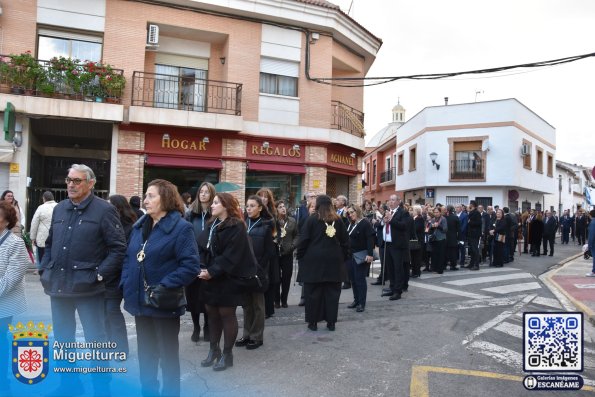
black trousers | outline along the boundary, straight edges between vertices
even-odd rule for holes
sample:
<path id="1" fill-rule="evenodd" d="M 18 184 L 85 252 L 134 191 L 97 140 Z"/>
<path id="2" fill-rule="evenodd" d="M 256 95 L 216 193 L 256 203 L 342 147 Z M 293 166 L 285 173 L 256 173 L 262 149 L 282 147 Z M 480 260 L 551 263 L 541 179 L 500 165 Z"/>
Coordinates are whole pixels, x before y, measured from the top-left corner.
<path id="1" fill-rule="evenodd" d="M 432 270 L 439 273 L 443 272 L 446 261 L 446 240 L 436 240 L 431 243 L 432 245 L 431 260 L 432 258 Z"/>
<path id="2" fill-rule="evenodd" d="M 180 396 L 180 374 L 179 341 L 180 317 L 166 318 L 135 316 L 141 388 L 143 397 L 164 396 Z M 160 394 L 160 383 L 158 379 L 158 370 L 160 366 L 163 386 Z"/>
<path id="3" fill-rule="evenodd" d="M 479 266 L 479 237 L 470 237 L 468 238 L 469 246 L 470 262 L 469 267 Z"/>
<path id="4" fill-rule="evenodd" d="M 502 267 L 504 262 L 504 244 L 506 243 L 497 242 L 499 241 L 494 241 L 493 250 L 494 248 L 493 257 L 493 265 L 497 267 Z"/>
<path id="5" fill-rule="evenodd" d="M 412 275 L 421 275 L 422 252 L 423 249 L 425 252 L 425 244 L 422 244 L 420 249 L 414 250 L 410 250 L 411 260 L 411 264 L 412 270 L 411 268 Z"/>
<path id="6" fill-rule="evenodd" d="M 279 289 L 280 285 L 279 283 L 270 283 L 268 289 L 264 292 L 265 306 L 265 315 L 268 317 L 273 315 L 275 311 L 274 308 L 274 304 L 276 295 Z"/>
<path id="7" fill-rule="evenodd" d="M 457 265 L 458 246 L 450 246 L 452 247 L 447 246 L 446 249 L 446 258 L 447 262 L 451 269 L 456 267 Z"/>
<path id="8" fill-rule="evenodd" d="M 405 268 L 404 263 L 406 259 L 408 260 L 407 256 L 408 250 L 400 249 L 396 248 L 392 243 L 388 243 L 385 255 L 386 268 L 391 270 L 390 273 L 390 288 L 393 293 L 401 294 L 405 285 L 404 270 Z"/>
<path id="9" fill-rule="evenodd" d="M 338 308 L 341 291 L 341 282 L 330 282 L 310 283 L 304 282 L 305 302 L 305 318 L 307 323 L 316 323 L 325 320 L 329 323 L 336 323 L 338 316 Z"/>
<path id="10" fill-rule="evenodd" d="M 577 230 L 576 235 L 578 241 L 577 241 L 579 245 L 584 245 L 586 242 L 586 232 L 584 228 L 581 228 Z"/>
<path id="11" fill-rule="evenodd" d="M 543 253 L 544 255 L 548 254 L 548 243 L 549 245 L 549 253 L 553 255 L 554 253 L 554 245 L 555 235 L 550 235 L 552 236 L 544 236 L 543 239 Z"/>
<path id="12" fill-rule="evenodd" d="M 291 280 L 293 272 L 293 253 L 288 255 L 284 255 L 279 258 L 280 272 L 280 289 L 276 287 L 275 303 L 279 304 L 280 303 L 287 304 L 288 295 L 291 283 Z"/>

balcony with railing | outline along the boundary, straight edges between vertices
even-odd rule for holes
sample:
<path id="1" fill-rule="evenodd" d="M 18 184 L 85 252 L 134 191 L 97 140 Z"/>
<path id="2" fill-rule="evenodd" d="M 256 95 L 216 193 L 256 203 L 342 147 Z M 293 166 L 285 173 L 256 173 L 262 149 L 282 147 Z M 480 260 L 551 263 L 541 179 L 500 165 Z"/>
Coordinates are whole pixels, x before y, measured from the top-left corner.
<path id="1" fill-rule="evenodd" d="M 485 164 L 484 160 L 478 159 L 471 160 L 468 159 L 464 160 L 451 160 L 450 165 L 450 180 L 485 180 Z"/>
<path id="2" fill-rule="evenodd" d="M 380 174 L 380 184 L 387 184 L 385 185 L 393 184 L 395 183 L 396 173 L 396 167 L 394 167 L 387 170 L 385 171 Z"/>
<path id="3" fill-rule="evenodd" d="M 223 81 L 209 80 L 186 76 L 173 75 L 136 71 L 133 73 L 131 106 L 129 116 L 131 122 L 162 124 L 186 127 L 196 127 L 240 131 L 242 127 L 241 106 L 242 84 Z"/>
<path id="4" fill-rule="evenodd" d="M 332 111 L 332 117 L 331 128 L 347 132 L 358 137 L 363 138 L 365 134 L 364 129 L 364 113 L 341 102 L 333 100 L 331 101 Z"/>

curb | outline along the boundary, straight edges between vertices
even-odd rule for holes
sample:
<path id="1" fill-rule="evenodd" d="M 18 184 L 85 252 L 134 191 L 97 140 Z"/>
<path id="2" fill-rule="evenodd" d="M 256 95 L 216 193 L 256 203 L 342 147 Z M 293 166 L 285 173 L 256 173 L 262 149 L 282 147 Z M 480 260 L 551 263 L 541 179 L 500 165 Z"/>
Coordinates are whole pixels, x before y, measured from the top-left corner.
<path id="1" fill-rule="evenodd" d="M 545 275 L 545 279 L 547 280 L 548 287 L 553 287 L 567 299 L 571 303 L 580 311 L 584 313 L 591 324 L 595 325 L 595 312 L 581 302 L 576 299 L 571 295 L 555 281 L 551 278 L 556 275 L 560 270 L 564 268 L 570 263 L 574 260 L 584 255 L 580 253 L 567 258 L 561 261 L 557 264 L 557 268 L 552 270 Z"/>

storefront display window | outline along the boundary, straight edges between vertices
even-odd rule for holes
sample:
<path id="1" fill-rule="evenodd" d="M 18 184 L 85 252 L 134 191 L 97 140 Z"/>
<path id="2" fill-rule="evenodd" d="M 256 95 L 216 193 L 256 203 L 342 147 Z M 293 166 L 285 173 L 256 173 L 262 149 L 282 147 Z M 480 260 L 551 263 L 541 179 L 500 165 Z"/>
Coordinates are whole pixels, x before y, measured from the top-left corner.
<path id="1" fill-rule="evenodd" d="M 144 180 L 143 193 L 146 191 L 148 183 L 155 179 L 164 179 L 169 181 L 176 185 L 180 194 L 187 192 L 194 198 L 201 183 L 208 182 L 215 184 L 219 182 L 219 172 L 215 170 L 168 168 L 161 167 L 145 167 L 144 172 Z"/>
<path id="2" fill-rule="evenodd" d="M 274 195 L 275 200 L 285 200 L 288 204 L 290 208 L 296 208 L 302 197 L 301 187 L 302 183 L 302 176 L 300 175 L 270 173 L 252 172 L 248 172 L 246 175 L 246 197 L 255 194 L 261 188 L 265 187 L 271 189 Z"/>

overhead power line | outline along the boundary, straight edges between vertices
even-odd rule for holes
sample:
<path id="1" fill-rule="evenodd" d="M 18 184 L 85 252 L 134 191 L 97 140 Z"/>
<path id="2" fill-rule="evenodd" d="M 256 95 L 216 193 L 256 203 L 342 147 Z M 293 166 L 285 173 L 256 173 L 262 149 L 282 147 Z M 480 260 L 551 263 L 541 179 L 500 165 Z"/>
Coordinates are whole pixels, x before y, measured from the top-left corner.
<path id="1" fill-rule="evenodd" d="M 595 56 L 595 52 L 586 54 L 573 56 L 551 60 L 490 68 L 456 72 L 427 74 L 418 74 L 398 76 L 350 78 L 346 77 L 334 78 L 322 78 L 312 77 L 309 79 L 318 83 L 342 87 L 364 87 L 384 84 L 399 80 L 433 80 L 444 79 L 464 75 L 481 75 L 499 72 L 513 69 L 528 68 L 537 68 L 553 66 L 569 63 Z"/>

